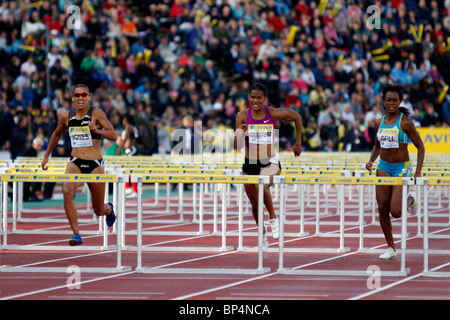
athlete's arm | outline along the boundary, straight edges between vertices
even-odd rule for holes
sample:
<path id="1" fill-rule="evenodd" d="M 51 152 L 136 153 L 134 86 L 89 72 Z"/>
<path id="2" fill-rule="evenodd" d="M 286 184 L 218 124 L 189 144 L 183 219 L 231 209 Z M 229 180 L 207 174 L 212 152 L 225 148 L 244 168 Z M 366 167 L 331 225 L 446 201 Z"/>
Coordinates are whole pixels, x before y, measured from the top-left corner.
<path id="1" fill-rule="evenodd" d="M 114 141 L 117 139 L 117 136 L 114 129 L 112 125 L 107 118 L 105 114 L 101 109 L 95 108 L 92 113 L 93 117 L 93 121 L 89 123 L 89 127 L 91 131 L 109 140 Z M 100 124 L 100 130 L 97 126 L 96 123 Z"/>
<path id="2" fill-rule="evenodd" d="M 245 123 L 246 119 L 247 113 L 246 111 L 241 111 L 237 114 L 236 119 L 235 142 L 234 147 L 235 145 L 235 150 L 240 150 L 244 147 L 245 143 L 245 134 L 247 130 L 247 124 Z"/>
<path id="3" fill-rule="evenodd" d="M 409 119 L 402 119 L 402 121 L 401 125 L 402 129 L 408 136 L 411 140 L 414 145 L 417 149 L 417 163 L 415 173 L 415 177 L 421 177 L 421 172 L 423 165 L 424 158 L 425 152 L 425 148 L 422 140 L 413 122 Z"/>
<path id="4" fill-rule="evenodd" d="M 41 166 L 43 170 L 47 170 L 47 166 L 46 165 L 53 150 L 57 145 L 63 134 L 67 129 L 68 116 L 69 112 L 68 111 L 63 114 L 62 115 L 57 127 L 50 138 L 48 146 L 41 163 Z"/>
<path id="5" fill-rule="evenodd" d="M 275 121 L 282 120 L 288 121 L 295 122 L 296 136 L 296 142 L 294 146 L 294 154 L 297 158 L 301 154 L 302 150 L 302 144 L 301 146 L 302 138 L 302 121 L 301 117 L 297 112 L 292 109 L 288 108 L 280 108 L 276 109 L 271 109 L 271 114 Z"/>
<path id="6" fill-rule="evenodd" d="M 372 171 L 373 169 L 373 162 L 377 159 L 380 154 L 381 148 L 380 143 L 377 137 L 376 136 L 374 146 L 372 150 L 372 152 L 370 156 L 369 161 L 365 166 L 368 171 Z M 379 127 L 381 123 L 381 120 L 378 120 L 375 125 L 375 132 L 378 132 Z"/>

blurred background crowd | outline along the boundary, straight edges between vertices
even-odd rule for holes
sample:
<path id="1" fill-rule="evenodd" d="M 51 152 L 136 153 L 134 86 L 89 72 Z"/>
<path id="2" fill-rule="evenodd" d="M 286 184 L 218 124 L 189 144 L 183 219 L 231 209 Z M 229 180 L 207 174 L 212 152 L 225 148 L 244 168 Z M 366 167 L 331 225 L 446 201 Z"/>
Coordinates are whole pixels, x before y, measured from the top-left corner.
<path id="1" fill-rule="evenodd" d="M 417 126 L 438 127 L 448 126 L 450 119 L 450 98 L 447 92 L 450 81 L 450 0 L 139 0 L 75 1 L 55 0 L 0 1 L 0 149 L 10 151 L 12 159 L 29 151 L 35 138 L 42 140 L 44 150 L 57 123 L 58 115 L 71 107 L 71 86 L 82 82 L 90 87 L 93 106 L 102 108 L 119 133 L 129 123 L 135 127 L 138 154 L 170 153 L 173 143 L 170 135 L 178 127 L 193 129 L 193 121 L 201 121 L 200 131 L 216 129 L 215 143 L 220 146 L 220 133 L 226 128 L 233 129 L 236 113 L 246 107 L 247 90 L 253 82 L 261 82 L 269 88 L 269 104 L 275 107 L 289 107 L 301 114 L 303 121 L 303 143 L 305 150 L 344 151 L 371 150 L 375 137 L 374 124 L 384 113 L 380 92 L 383 84 L 400 83 L 406 88 L 403 104 L 411 110 L 411 117 Z M 295 132 L 292 123 L 279 123 L 280 148 L 290 150 Z M 54 151 L 54 156 L 67 156 L 71 152 L 67 137 Z M 47 36 L 39 28 L 43 25 L 49 26 Z"/>

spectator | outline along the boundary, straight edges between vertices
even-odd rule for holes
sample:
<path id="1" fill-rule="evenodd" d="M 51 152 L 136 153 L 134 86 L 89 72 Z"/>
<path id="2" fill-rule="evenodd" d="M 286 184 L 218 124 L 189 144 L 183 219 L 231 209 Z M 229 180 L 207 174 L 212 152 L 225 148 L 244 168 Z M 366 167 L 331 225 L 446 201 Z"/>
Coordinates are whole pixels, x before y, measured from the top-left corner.
<path id="1" fill-rule="evenodd" d="M 412 122 L 413 122 L 416 127 L 420 127 L 422 122 L 423 117 L 421 116 L 420 111 L 419 109 L 414 109 L 414 113 L 410 115 L 410 118 Z"/>
<path id="2" fill-rule="evenodd" d="M 277 49 L 276 48 L 273 44 L 271 39 L 266 39 L 264 43 L 259 47 L 258 54 L 256 58 L 255 63 L 257 64 L 263 60 L 263 57 L 267 57 L 269 60 L 273 58 L 274 58 L 277 53 Z"/>
<path id="3" fill-rule="evenodd" d="M 324 142 L 324 147 L 326 151 L 332 151 L 335 147 L 337 140 L 337 129 L 335 124 L 335 120 L 332 112 L 333 106 L 330 104 L 324 109 L 320 112 L 318 117 L 317 124 L 318 129 L 320 133 L 321 140 Z"/>
<path id="4" fill-rule="evenodd" d="M 347 123 L 349 127 L 350 126 L 353 126 L 356 120 L 356 118 L 354 114 L 351 110 L 351 105 L 350 103 L 346 103 L 344 106 L 344 110 L 341 114 L 342 121 Z"/>
<path id="5" fill-rule="evenodd" d="M 405 94 L 404 93 L 402 102 L 400 103 L 400 107 L 403 107 L 407 109 L 410 115 L 414 114 L 414 109 L 412 103 L 410 102 L 410 98 L 408 94 Z"/>
<path id="6" fill-rule="evenodd" d="M 40 192 L 42 187 L 42 182 L 25 182 L 23 185 L 23 201 L 39 201 L 43 200 L 37 196 L 37 192 Z M 44 145 L 44 141 L 39 138 L 34 138 L 30 147 L 20 154 L 20 156 L 27 157 L 37 157 L 39 152 L 41 151 Z"/>
<path id="7" fill-rule="evenodd" d="M 362 151 L 366 145 L 367 143 L 365 139 L 364 133 L 361 131 L 360 126 L 360 121 L 361 120 L 357 119 L 351 124 L 349 123 L 347 128 L 348 128 L 343 141 L 344 147 L 344 151 L 349 152 L 351 151 L 354 152 Z"/>
<path id="8" fill-rule="evenodd" d="M 439 84 L 443 79 L 443 78 L 436 65 L 434 64 L 431 65 L 431 69 L 429 72 L 429 76 L 433 83 L 435 83 Z"/>
<path id="9" fill-rule="evenodd" d="M 21 89 L 17 89 L 17 90 L 15 93 L 14 97 L 11 101 L 10 106 L 12 108 L 20 110 L 18 111 L 22 111 L 24 110 L 26 106 L 25 101 L 23 97 L 23 92 Z"/>
<path id="10" fill-rule="evenodd" d="M 37 67 L 35 63 L 34 64 L 34 59 L 32 55 L 29 55 L 26 61 L 26 62 L 23 63 L 20 68 L 20 73 L 30 75 L 37 72 Z"/>
<path id="11" fill-rule="evenodd" d="M 31 134 L 29 130 L 29 123 L 28 118 L 25 114 L 20 114 L 17 118 L 17 123 L 13 125 L 11 134 L 10 139 L 11 144 L 10 147 L 11 160 L 15 160 L 19 154 L 26 152 L 27 147 L 30 142 L 31 138 Z"/>
<path id="12" fill-rule="evenodd" d="M 224 88 L 221 82 L 221 78 L 220 74 L 214 67 L 213 60 L 209 59 L 205 61 L 204 76 L 203 80 L 211 83 L 214 90 L 218 91 Z"/>
<path id="13" fill-rule="evenodd" d="M 377 122 L 376 121 L 382 118 L 383 115 L 382 114 L 380 110 L 379 105 L 375 104 L 374 103 L 371 110 L 367 112 L 364 118 L 364 124 L 367 128 L 368 127 L 370 122 L 373 121 Z"/>
<path id="14" fill-rule="evenodd" d="M 372 119 L 370 119 L 365 127 L 366 127 L 364 131 L 365 150 L 369 151 L 372 150 L 375 143 L 376 135 L 375 126 L 376 120 Z"/>
<path id="15" fill-rule="evenodd" d="M 304 131 L 303 140 L 303 145 L 305 145 L 305 150 L 308 151 L 319 151 L 322 147 L 322 143 L 319 132 L 318 131 L 315 122 L 311 120 L 307 120 L 307 126 Z"/>
<path id="16" fill-rule="evenodd" d="M 60 59 L 57 59 L 53 67 L 51 67 L 50 71 L 51 85 L 53 89 L 59 89 L 63 90 L 65 89 L 69 79 L 67 69 L 63 68 L 62 63 Z"/>
<path id="17" fill-rule="evenodd" d="M 121 25 L 121 28 L 122 34 L 128 37 L 137 38 L 138 36 L 137 27 L 135 23 L 133 21 L 132 17 L 126 16 L 125 16 Z"/>
<path id="18" fill-rule="evenodd" d="M 152 100 L 152 92 L 150 87 L 151 83 L 150 84 L 150 79 L 146 78 L 143 78 L 140 85 L 134 90 L 133 91 L 133 97 L 135 101 L 141 101 L 145 103 L 150 103 Z M 137 94 L 138 95 L 140 96 L 138 98 Z"/>
<path id="19" fill-rule="evenodd" d="M 314 88 L 316 85 L 316 81 L 315 76 L 310 67 L 306 66 L 304 70 L 301 75 L 301 79 L 304 80 L 309 87 Z"/>
<path id="20" fill-rule="evenodd" d="M 439 116 L 435 110 L 434 106 L 431 104 L 429 104 L 426 109 L 426 112 L 422 120 L 421 125 L 423 127 L 438 127 L 439 125 Z"/>
<path id="21" fill-rule="evenodd" d="M 178 51 L 178 46 L 172 41 L 170 41 L 168 37 L 164 36 L 161 40 L 161 42 L 158 47 L 159 50 L 161 55 L 166 63 L 171 64 L 175 63 L 176 59 L 177 61 L 178 54 L 177 49 Z"/>

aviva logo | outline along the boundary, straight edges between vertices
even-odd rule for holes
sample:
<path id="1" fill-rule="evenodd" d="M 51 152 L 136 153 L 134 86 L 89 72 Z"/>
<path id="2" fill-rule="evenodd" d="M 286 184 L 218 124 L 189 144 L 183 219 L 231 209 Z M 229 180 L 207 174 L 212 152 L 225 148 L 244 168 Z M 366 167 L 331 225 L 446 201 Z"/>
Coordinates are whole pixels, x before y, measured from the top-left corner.
<path id="1" fill-rule="evenodd" d="M 450 154 L 450 128 L 424 128 L 426 127 L 420 128 L 420 127 L 416 129 L 419 133 L 425 146 L 426 153 Z M 416 149 L 411 142 L 408 147 L 410 152 L 416 152 Z"/>
<path id="2" fill-rule="evenodd" d="M 424 139 L 424 143 L 445 143 L 445 144 L 449 143 L 450 139 L 450 133 L 446 134 L 427 134 Z"/>

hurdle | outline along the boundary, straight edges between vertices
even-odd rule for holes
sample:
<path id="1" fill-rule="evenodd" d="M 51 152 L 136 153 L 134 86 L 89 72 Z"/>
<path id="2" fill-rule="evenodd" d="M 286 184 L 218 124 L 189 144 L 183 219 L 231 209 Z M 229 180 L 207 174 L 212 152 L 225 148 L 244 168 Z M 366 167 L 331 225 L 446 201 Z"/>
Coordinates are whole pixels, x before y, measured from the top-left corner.
<path id="1" fill-rule="evenodd" d="M 319 177 L 345 177 L 352 176 L 353 172 L 347 169 L 337 168 L 334 170 L 326 170 L 330 167 L 322 168 L 317 168 L 305 170 L 295 170 L 293 166 L 281 172 L 280 176 Z M 283 209 L 294 208 L 300 208 L 300 231 L 298 235 L 305 235 L 304 228 L 304 224 L 311 224 L 304 221 L 305 210 L 305 206 L 311 208 L 315 207 L 311 203 L 311 192 L 306 192 L 306 200 L 305 195 L 304 185 L 298 185 L 294 184 L 294 189 L 297 193 L 297 203 L 293 205 L 285 205 Z M 329 213 L 329 193 L 328 188 L 332 184 L 323 184 L 323 197 L 319 197 L 320 189 L 320 185 L 316 184 L 314 186 L 315 202 L 316 211 L 319 205 L 322 205 L 325 211 L 325 215 L 333 214 L 335 213 Z M 335 214 L 339 214 L 341 205 L 344 194 L 340 195 L 344 192 L 343 186 L 338 186 L 336 190 L 336 210 Z M 285 223 L 292 224 L 297 224 L 299 221 L 285 221 Z M 350 200 L 352 196 L 351 190 L 348 190 L 348 196 Z M 334 222 L 324 222 L 324 224 L 330 225 L 334 225 Z M 358 223 L 350 222 L 345 223 L 349 225 L 355 225 Z M 347 205 L 346 208 L 351 208 L 352 206 Z M 276 188 L 280 184 L 274 184 Z M 308 191 L 311 185 L 307 185 Z"/>
<path id="2" fill-rule="evenodd" d="M 152 174 L 159 175 L 222 175 L 227 175 L 231 174 L 231 170 L 223 169 L 209 169 L 205 168 L 197 169 L 154 169 L 156 168 L 148 169 L 139 168 L 137 169 L 117 169 L 116 173 L 131 175 L 132 182 L 136 182 L 133 177 L 137 175 L 148 175 Z M 182 187 L 183 183 L 178 183 L 178 199 L 176 205 L 178 205 L 177 212 L 180 215 L 179 222 L 188 222 L 184 219 L 183 214 L 192 213 L 195 221 L 196 210 L 196 202 L 193 200 L 193 212 L 185 211 L 182 199 L 183 195 L 183 189 Z M 152 210 L 151 213 L 171 213 L 170 208 L 174 205 L 170 201 L 170 192 L 169 183 L 166 183 L 166 206 L 165 210 Z M 158 204 L 159 194 L 159 182 L 155 182 L 155 202 L 147 206 L 154 207 Z M 172 222 L 174 221 L 160 220 L 151 220 L 155 223 L 165 223 Z M 195 196 L 196 189 L 195 187 L 193 190 Z"/>
<path id="3" fill-rule="evenodd" d="M 173 183 L 177 184 L 184 183 L 192 183 L 194 182 L 200 184 L 201 186 L 207 183 L 220 184 L 221 175 L 214 175 L 210 176 L 206 175 L 201 176 L 195 175 L 167 175 L 136 175 L 134 178 L 138 184 L 138 188 L 141 183 L 154 183 L 158 181 L 165 183 Z M 177 248 L 169 247 L 163 247 L 147 248 L 147 250 L 154 251 L 154 250 L 161 251 L 161 250 L 176 251 L 182 250 L 189 251 L 211 251 L 215 252 L 220 251 L 231 251 L 233 248 L 226 245 L 226 227 L 227 209 L 226 202 L 222 200 L 222 232 L 214 232 L 213 235 L 222 235 L 222 245 L 220 248 L 216 247 L 201 247 L 197 248 L 187 247 Z M 204 230 L 204 205 L 203 201 L 199 201 L 199 209 L 198 232 L 175 231 L 171 232 L 156 232 L 152 231 L 142 232 L 143 235 L 207 235 L 210 233 Z M 138 204 L 139 206 L 138 215 L 141 219 L 141 224 L 146 223 L 154 223 L 154 220 L 143 220 L 142 199 L 142 192 L 138 194 Z M 227 199 L 227 189 L 222 187 L 222 199 Z M 203 188 L 200 188 L 200 200 L 204 198 Z M 217 211 L 216 213 L 215 219 L 217 219 Z M 243 216 L 241 212 L 239 216 Z M 228 180 L 221 180 L 226 182 Z M 216 223 L 214 226 L 216 230 Z"/>
<path id="4" fill-rule="evenodd" d="M 273 205 L 275 210 L 283 211 L 283 216 L 279 217 L 283 220 L 284 224 L 295 225 L 299 224 L 300 228 L 298 232 L 285 233 L 286 236 L 297 237 L 302 237 L 310 235 L 304 229 L 306 225 L 316 224 L 316 236 L 331 237 L 336 236 L 328 233 L 320 233 L 320 228 L 319 219 L 314 222 L 305 221 L 305 204 L 306 206 L 305 194 L 309 201 L 310 196 L 310 190 L 305 191 L 302 184 L 292 184 L 293 188 L 292 193 L 297 193 L 298 198 L 296 204 L 291 204 L 287 205 L 287 198 L 277 204 L 275 200 L 282 197 L 280 190 L 284 182 L 281 177 L 289 175 L 303 177 L 305 176 L 329 177 L 349 176 L 351 171 L 338 169 L 329 171 L 317 170 L 312 170 L 296 167 L 289 167 L 289 169 L 282 170 L 280 174 L 275 176 L 273 186 L 275 190 L 274 204 Z M 318 217 L 319 208 L 323 208 L 328 215 L 327 208 L 329 202 L 328 193 L 324 191 L 324 200 L 321 199 L 319 189 L 315 188 L 315 206 L 316 210 L 315 217 Z M 343 201 L 344 194 L 340 187 L 337 190 L 337 214 L 339 214 L 340 208 Z M 298 213 L 292 212 L 287 212 L 288 207 L 290 210 L 300 208 L 300 212 L 299 219 L 287 219 L 288 215 L 298 217 Z M 339 222 L 329 221 L 321 221 L 325 225 L 339 225 Z M 244 251 L 254 251 L 254 248 L 240 248 Z M 277 248 L 269 248 L 268 252 L 278 252 Z M 346 222 L 347 225 L 357 225 L 353 222 Z M 287 185 L 283 193 L 287 194 Z M 253 233 L 249 232 L 248 235 L 256 235 Z M 329 250 L 334 253 L 334 248 Z M 297 252 L 305 252 L 300 249 Z M 331 213 L 327 217 L 333 216 Z M 311 203 L 308 201 L 311 208 Z"/>
<path id="5" fill-rule="evenodd" d="M 46 223 L 63 223 L 67 222 L 67 218 L 63 209 L 53 209 L 49 208 L 24 210 L 23 207 L 22 195 L 23 191 L 23 183 L 26 181 L 18 181 L 14 180 L 13 182 L 12 205 L 12 227 L 10 233 L 32 234 L 35 231 L 29 230 L 17 229 L 17 222 L 29 223 L 31 222 Z M 34 177 L 39 174 L 49 174 L 47 173 L 57 174 L 61 176 L 65 175 L 65 169 L 54 169 L 50 168 L 46 171 L 39 169 L 32 169 L 31 167 L 26 169 L 22 168 L 10 168 L 6 170 L 0 169 L 0 174 L 4 173 L 15 174 L 21 174 L 26 173 Z M 78 223 L 99 223 L 99 229 L 95 231 L 88 230 L 85 234 L 101 234 L 103 232 L 103 220 L 99 218 L 92 212 L 92 218 L 79 218 Z M 22 217 L 22 214 L 27 212 L 34 213 L 46 212 L 44 213 L 63 213 L 65 217 L 38 217 L 26 218 Z M 48 230 L 40 230 L 36 233 L 43 234 L 70 234 L 70 231 Z M 87 187 L 86 200 L 86 209 L 82 210 L 78 209 L 78 213 L 88 213 L 90 208 L 90 193 Z M 113 182 L 113 203 L 116 203 L 117 191 L 117 185 Z M 105 168 L 105 174 L 111 174 L 115 173 L 109 168 Z M 105 191 L 105 202 L 108 202 L 109 194 Z M 5 186 L 9 182 L 5 181 L 1 183 Z M 109 182 L 105 182 L 107 191 Z M 53 181 L 44 181 L 48 183 Z M 59 183 L 63 181 L 55 181 Z"/>
<path id="6" fill-rule="evenodd" d="M 300 228 L 299 232 L 291 233 L 285 233 L 285 236 L 301 237 L 308 236 L 310 232 L 305 232 L 305 225 L 315 225 L 315 236 L 320 237 L 340 237 L 340 234 L 330 233 L 324 233 L 319 230 L 322 225 L 329 226 L 341 226 L 341 221 L 322 221 L 321 216 L 323 213 L 325 218 L 328 218 L 345 214 L 346 217 L 356 217 L 356 221 L 347 221 L 350 219 L 345 219 L 343 223 L 347 226 L 359 226 L 361 222 L 357 219 L 363 219 L 361 213 L 364 208 L 370 207 L 370 201 L 375 202 L 374 190 L 372 190 L 372 200 L 367 197 L 367 193 L 363 194 L 364 185 L 358 185 L 358 202 L 354 205 L 350 205 L 344 201 L 348 192 L 348 201 L 353 201 L 354 196 L 354 192 L 351 188 L 345 189 L 345 185 L 336 185 L 336 213 L 329 213 L 327 208 L 330 203 L 328 199 L 328 187 L 335 184 L 329 183 L 324 183 L 323 197 L 320 197 L 319 190 L 320 184 L 313 183 L 311 184 L 292 184 L 296 187 L 298 202 L 296 206 L 289 206 L 285 205 L 286 199 L 282 202 L 284 207 L 279 209 L 284 213 L 284 223 L 294 225 L 299 224 Z M 325 178 L 324 182 L 329 178 L 335 179 L 339 177 L 349 177 L 358 176 L 358 171 L 353 172 L 349 170 L 332 170 L 328 171 L 318 170 L 303 170 L 301 171 L 289 170 L 281 173 L 286 175 L 309 178 L 315 177 L 320 178 Z M 300 220 L 287 220 L 288 213 L 287 208 L 299 208 Z M 305 221 L 305 214 L 306 216 L 305 206 L 311 208 L 315 208 L 315 213 L 311 212 L 308 214 L 315 217 L 315 221 Z M 309 187 L 314 185 L 315 201 L 315 205 L 310 204 L 311 192 L 305 192 L 305 186 Z M 381 234 L 370 234 L 369 237 L 385 237 Z M 349 234 L 345 237 L 357 237 L 357 234 Z M 369 200 L 368 206 L 364 207 L 364 200 Z M 345 252 L 344 246 L 338 250 Z M 349 209 L 358 209 L 359 211 L 347 210 Z M 276 182 L 280 182 L 279 178 L 277 178 Z M 281 184 L 278 183 L 274 185 L 278 186 Z M 330 250 L 334 253 L 334 248 Z M 325 198 L 323 202 L 321 198 Z M 372 209 L 374 212 L 374 205 Z"/>
<path id="7" fill-rule="evenodd" d="M 424 265 L 424 269 L 422 275 L 425 277 L 450 277 L 450 272 L 442 272 L 431 270 L 429 270 L 429 254 L 441 254 L 448 255 L 450 254 L 450 250 L 440 250 L 436 249 L 434 250 L 430 249 L 429 239 L 450 239 L 450 235 L 435 235 L 430 234 L 429 227 L 430 226 L 429 219 L 429 193 L 428 186 L 450 186 L 450 178 L 433 178 L 430 177 L 426 178 L 418 178 L 417 184 L 424 186 L 424 202 L 423 227 L 424 231 L 423 231 Z M 450 205 L 449 207 L 449 217 L 450 215 Z M 446 225 L 450 227 L 450 222 Z"/>
<path id="8" fill-rule="evenodd" d="M 198 223 L 199 228 L 198 231 L 144 231 L 143 235 L 160 235 L 164 236 L 179 235 L 206 235 L 211 233 L 204 230 L 203 225 L 208 222 L 204 220 L 205 210 L 204 212 L 205 204 L 204 187 L 207 183 L 195 181 L 195 177 L 207 175 L 210 176 L 231 174 L 231 170 L 211 169 L 144 169 L 140 168 L 136 169 L 117 169 L 118 173 L 132 176 L 130 181 L 138 183 L 138 176 L 160 175 L 172 177 L 174 175 L 186 175 L 191 177 L 194 186 L 192 198 L 192 211 L 187 211 L 185 208 L 183 188 L 183 183 L 191 183 L 186 181 L 176 182 L 178 185 L 177 209 L 173 210 L 170 208 L 175 204 L 170 202 L 171 197 L 169 193 L 170 186 L 173 181 L 166 183 L 166 210 L 151 209 L 156 206 L 153 204 L 147 204 L 145 212 L 142 200 L 142 190 L 140 197 L 135 205 L 141 204 L 142 214 L 148 217 L 154 214 L 165 214 L 170 215 L 177 214 L 178 218 L 169 219 L 153 218 L 143 219 L 142 223 L 165 224 L 172 224 L 173 226 L 190 223 Z M 213 215 L 214 230 L 217 231 L 218 204 L 216 200 L 217 193 L 214 194 Z M 201 207 L 202 211 L 202 219 L 198 219 L 197 206 Z M 131 218 L 126 218 L 126 223 L 135 223 L 137 219 Z M 125 231 L 124 235 L 135 235 L 136 231 Z M 196 190 L 199 185 L 200 189 L 200 197 L 198 200 Z M 192 220 L 186 219 L 185 214 L 192 214 Z M 146 181 L 145 183 L 154 183 L 156 187 L 161 181 L 156 182 Z M 127 210 L 125 214 L 134 213 Z M 227 199 L 222 194 L 222 200 Z"/>
<path id="9" fill-rule="evenodd" d="M 138 213 L 137 246 L 137 266 L 135 271 L 139 273 L 167 273 L 206 274 L 264 274 L 270 272 L 270 268 L 263 267 L 263 202 L 264 184 L 268 184 L 271 179 L 267 176 L 189 176 L 185 175 L 181 176 L 159 176 L 154 175 L 150 176 L 138 176 Z M 258 209 L 259 213 L 258 220 L 258 265 L 256 269 L 248 268 L 184 268 L 154 267 L 142 266 L 142 252 L 155 250 L 150 247 L 145 247 L 143 244 L 142 218 L 141 193 L 143 183 L 157 182 L 156 181 L 167 183 L 190 183 L 194 182 L 201 183 L 226 184 L 232 183 L 241 184 L 258 184 L 258 194 L 259 198 Z M 227 229 L 226 231 L 227 217 L 226 208 L 224 204 L 222 207 L 222 244 L 219 251 L 229 251 L 226 241 Z M 203 218 L 203 208 L 200 201 L 199 216 L 201 222 Z M 209 248 L 195 248 L 194 251 L 208 251 Z M 240 222 L 242 222 L 242 204 L 239 208 Z M 242 223 L 239 223 L 239 232 L 242 236 Z M 222 188 L 223 196 L 226 197 L 226 188 Z M 185 250 L 189 248 L 184 247 L 182 248 L 176 248 L 173 250 Z M 172 248 L 161 248 L 165 251 Z M 202 189 L 200 189 L 201 195 L 202 197 Z"/>
<path id="10" fill-rule="evenodd" d="M 2 232 L 3 240 L 0 250 L 26 250 L 37 251 L 41 250 L 64 251 L 86 251 L 93 250 L 97 251 L 112 250 L 116 250 L 116 267 L 87 267 L 81 268 L 81 271 L 91 273 L 114 273 L 128 271 L 132 269 L 126 266 L 122 266 L 122 246 L 121 246 L 123 234 L 121 226 L 123 221 L 123 206 L 115 206 L 115 211 L 117 215 L 117 243 L 115 247 L 93 246 L 72 247 L 66 246 L 36 245 L 7 245 L 8 225 L 7 215 L 8 211 L 7 204 L 7 192 L 4 188 L 3 193 Z M 33 174 L 35 175 L 16 173 L 18 174 L 3 174 L 0 176 L 1 182 L 27 181 L 74 182 L 105 183 L 113 183 L 117 184 L 118 196 L 118 203 L 123 202 L 124 194 L 124 176 L 108 175 L 104 174 L 100 175 L 52 174 Z M 2 265 L 0 268 L 0 272 L 67 272 L 67 268 L 55 267 L 19 267 Z M 104 233 L 104 239 L 109 234 L 105 226 Z"/>
<path id="11" fill-rule="evenodd" d="M 406 268 L 406 259 L 407 217 L 407 186 L 414 184 L 414 178 L 408 178 L 352 177 L 321 178 L 319 177 L 293 177 L 289 176 L 281 177 L 281 176 L 273 181 L 281 184 L 282 199 L 286 198 L 286 186 L 290 184 L 320 184 L 365 185 L 371 184 L 394 185 L 402 185 L 402 194 L 403 198 L 402 205 L 401 253 L 401 265 L 399 271 L 383 271 L 381 275 L 390 276 L 405 276 L 409 274 L 409 268 Z M 277 273 L 280 274 L 317 275 L 367 276 L 367 270 L 299 270 L 284 267 L 284 252 L 330 252 L 329 248 L 299 248 L 291 248 L 291 250 L 284 249 L 284 228 L 285 230 L 284 219 L 280 218 L 279 258 L 279 265 Z M 340 232 L 339 236 L 340 240 L 339 248 L 331 250 L 338 253 L 345 252 L 344 241 L 345 237 L 344 228 L 344 221 L 345 217 L 343 208 L 341 209 L 340 216 Z M 363 206 L 360 205 L 360 251 L 363 246 L 364 233 Z M 280 215 L 284 215 L 283 210 L 280 210 Z"/>
<path id="12" fill-rule="evenodd" d="M 55 158 L 51 158 L 48 164 L 47 163 L 48 170 L 43 171 L 40 167 L 41 160 L 37 158 L 29 158 L 23 157 L 15 160 L 14 162 L 10 163 L 9 167 L 1 173 L 57 173 L 64 174 L 67 164 L 67 158 L 59 159 Z M 23 182 L 13 182 L 13 192 L 17 192 L 17 200 L 14 202 L 18 204 L 16 204 L 13 210 L 17 212 L 17 219 L 21 220 L 21 213 L 29 211 L 23 208 Z M 54 210 L 50 208 L 45 208 L 46 212 L 62 212 L 59 210 Z M 89 193 L 87 201 L 86 212 L 89 208 Z M 35 212 L 40 212 L 39 208 L 32 211 Z M 46 222 L 52 222 L 56 220 L 50 221 L 50 220 Z"/>
<path id="13" fill-rule="evenodd" d="M 422 176 L 425 178 L 440 178 L 444 179 L 450 177 L 450 172 L 446 171 L 444 171 L 434 170 L 438 168 L 432 168 L 432 170 L 424 172 Z M 450 187 L 445 185 L 440 185 L 438 189 L 437 186 L 432 185 L 430 189 L 435 188 L 439 190 L 437 194 L 437 199 L 438 201 L 437 206 L 431 208 L 436 209 L 442 209 L 445 207 L 442 203 L 442 195 L 446 190 L 449 195 L 450 193 Z M 441 192 L 442 189 L 444 189 L 444 192 Z M 450 222 L 450 216 L 449 218 L 449 224 Z"/>
<path id="14" fill-rule="evenodd" d="M 13 225 L 12 232 L 21 232 L 20 230 L 16 230 L 16 224 L 18 221 L 23 222 L 35 222 L 58 223 L 64 222 L 68 219 L 64 216 L 63 218 L 26 218 L 22 217 L 22 213 L 36 213 L 40 212 L 49 213 L 64 213 L 64 210 L 60 209 L 47 208 L 37 209 L 38 208 L 30 209 L 23 209 L 23 185 L 24 181 L 13 181 L 13 190 L 12 209 Z M 65 167 L 61 168 L 49 167 L 49 169 L 44 171 L 44 170 L 29 167 L 27 168 L 9 168 L 5 170 L 0 169 L 0 173 L 18 173 L 39 174 L 54 173 L 62 175 L 65 174 Z M 92 211 L 90 207 L 90 191 L 86 188 L 86 205 L 85 209 L 78 209 L 78 213 L 88 213 Z M 93 213 L 91 218 L 80 218 L 79 223 L 90 223 L 95 222 L 98 220 L 94 213 Z M 111 168 L 105 168 L 105 174 L 114 174 Z M 105 198 L 107 198 L 107 194 L 105 194 Z"/>
<path id="15" fill-rule="evenodd" d="M 93 182 L 114 183 L 118 183 L 117 176 L 115 175 L 86 175 L 80 176 L 71 174 L 39 173 L 32 174 L 16 173 L 8 173 L 6 174 L 1 174 L 2 185 L 5 186 L 7 182 L 14 182 L 16 183 L 25 181 L 30 182 L 34 181 L 37 182 L 54 182 Z M 18 250 L 66 250 L 68 249 L 61 246 L 48 246 L 40 245 L 36 246 L 32 245 L 11 245 L 7 243 L 7 237 L 9 233 L 28 234 L 71 234 L 70 231 L 64 232 L 60 231 L 54 232 L 50 232 L 42 230 L 35 231 L 33 230 L 24 230 L 20 231 L 16 229 L 16 219 L 14 209 L 16 199 L 13 193 L 13 207 L 12 230 L 8 233 L 8 208 L 7 203 L 8 196 L 4 187 L 2 196 L 3 206 L 2 217 L 3 223 L 2 227 L 3 235 L 3 241 L 0 247 L 1 249 Z M 104 228 L 103 229 L 104 244 L 102 247 L 94 246 L 83 246 L 83 248 L 77 248 L 77 250 L 107 250 L 115 248 L 108 246 L 106 224 L 103 224 Z M 98 219 L 100 227 L 102 224 L 102 219 Z M 47 218 L 43 220 L 38 222 L 47 222 Z M 98 231 L 94 232 L 96 234 L 102 234 Z M 63 221 L 67 223 L 67 218 Z M 39 220 L 37 217 L 35 220 Z"/>

